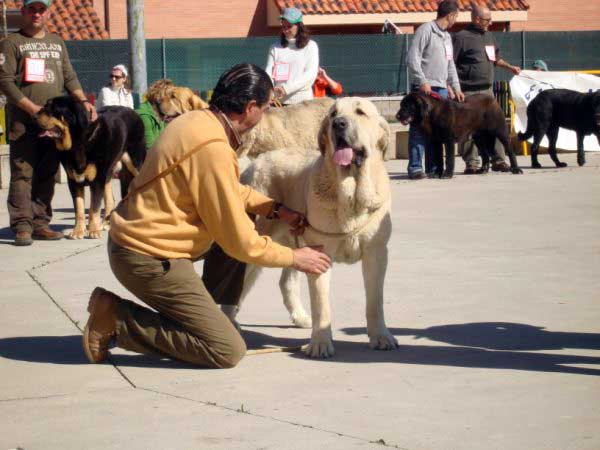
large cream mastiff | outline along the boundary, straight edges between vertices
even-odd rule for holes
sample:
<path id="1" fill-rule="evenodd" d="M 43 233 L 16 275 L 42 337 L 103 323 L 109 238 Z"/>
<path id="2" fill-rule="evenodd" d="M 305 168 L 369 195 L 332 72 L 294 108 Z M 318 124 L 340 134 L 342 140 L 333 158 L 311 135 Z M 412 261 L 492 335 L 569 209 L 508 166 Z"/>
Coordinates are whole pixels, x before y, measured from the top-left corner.
<path id="1" fill-rule="evenodd" d="M 307 215 L 310 225 L 299 241 L 299 245 L 322 245 L 335 262 L 346 263 L 362 262 L 367 305 L 366 311 L 367 329 L 371 348 L 388 350 L 396 348 L 397 342 L 385 325 L 383 306 L 383 289 L 388 257 L 387 245 L 391 232 L 390 208 L 391 204 L 389 179 L 383 163 L 383 156 L 389 141 L 389 126 L 372 103 L 356 96 L 337 100 L 323 120 L 318 137 L 320 154 L 309 149 L 284 149 L 266 153 L 257 158 L 244 174 L 243 182 L 290 207 Z M 312 327 L 311 341 L 305 352 L 312 357 L 329 357 L 334 354 L 329 297 L 330 271 L 320 276 L 308 275 L 312 321 L 308 316 L 300 303 L 299 272 L 284 268 L 280 282 L 284 302 L 296 326 Z M 276 241 L 289 246 L 296 245 L 285 224 L 259 217 L 257 224 L 259 233 L 271 235 Z M 256 279 L 259 269 L 253 265 L 247 269 L 244 289 L 245 293 Z M 225 306 L 224 311 L 234 320 L 237 308 Z"/>

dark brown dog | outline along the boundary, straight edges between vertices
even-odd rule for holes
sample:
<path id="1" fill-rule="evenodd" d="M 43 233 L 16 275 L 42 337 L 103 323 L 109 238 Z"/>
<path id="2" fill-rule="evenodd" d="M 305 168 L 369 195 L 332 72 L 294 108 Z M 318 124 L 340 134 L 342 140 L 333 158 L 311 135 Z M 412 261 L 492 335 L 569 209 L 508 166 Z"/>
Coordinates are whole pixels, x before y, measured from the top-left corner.
<path id="1" fill-rule="evenodd" d="M 511 171 L 514 175 L 523 173 L 519 167 L 514 154 L 509 145 L 509 133 L 501 107 L 493 97 L 483 94 L 472 95 L 466 98 L 464 103 L 440 99 L 420 93 L 415 92 L 404 97 L 400 105 L 400 109 L 396 115 L 397 119 L 404 124 L 411 123 L 419 127 L 422 132 L 433 142 L 440 145 L 431 146 L 437 149 L 432 157 L 432 161 L 436 167 L 435 175 L 441 178 L 452 178 L 454 169 L 455 146 L 465 141 L 472 134 L 475 143 L 480 151 L 482 159 L 482 171 L 486 172 L 489 168 L 490 155 L 493 154 L 495 139 L 499 139 L 510 159 Z M 446 148 L 445 169 L 444 171 L 443 150 L 442 145 Z"/>

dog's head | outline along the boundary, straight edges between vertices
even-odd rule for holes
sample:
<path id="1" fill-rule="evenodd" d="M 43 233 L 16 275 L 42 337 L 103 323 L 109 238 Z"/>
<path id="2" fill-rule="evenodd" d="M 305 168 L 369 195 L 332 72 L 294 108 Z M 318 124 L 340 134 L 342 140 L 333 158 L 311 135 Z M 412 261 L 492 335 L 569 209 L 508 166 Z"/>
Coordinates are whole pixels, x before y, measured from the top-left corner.
<path id="1" fill-rule="evenodd" d="M 396 118 L 404 125 L 412 123 L 420 123 L 427 118 L 432 109 L 432 100 L 423 94 L 417 93 L 411 93 L 402 99 L 399 110 L 396 115 Z"/>
<path id="2" fill-rule="evenodd" d="M 208 104 L 202 100 L 199 96 L 195 95 L 192 90 L 186 87 L 179 87 L 173 86 L 165 89 L 162 93 L 163 95 L 157 99 L 157 107 L 164 121 L 169 122 L 180 115 L 190 111 L 204 109 L 208 108 Z"/>
<path id="3" fill-rule="evenodd" d="M 389 144 L 390 130 L 386 120 L 381 116 L 373 103 L 360 97 L 345 97 L 337 100 L 331 108 L 322 123 L 318 138 L 320 151 L 327 158 L 336 166 L 343 170 L 349 170 L 353 167 L 359 168 L 370 158 L 377 157 L 382 158 Z"/>
<path id="4" fill-rule="evenodd" d="M 42 130 L 39 137 L 47 137 L 53 139 L 58 150 L 64 151 L 68 151 L 72 149 L 73 145 L 79 141 L 89 125 L 89 121 L 87 113 L 82 103 L 69 96 L 62 96 L 49 99 L 37 115 L 37 122 Z"/>

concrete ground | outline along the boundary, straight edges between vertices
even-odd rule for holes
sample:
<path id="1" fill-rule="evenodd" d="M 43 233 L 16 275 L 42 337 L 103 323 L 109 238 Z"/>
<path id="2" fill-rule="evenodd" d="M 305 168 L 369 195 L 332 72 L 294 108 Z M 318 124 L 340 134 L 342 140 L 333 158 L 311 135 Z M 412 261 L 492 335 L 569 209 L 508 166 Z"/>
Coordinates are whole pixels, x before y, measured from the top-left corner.
<path id="1" fill-rule="evenodd" d="M 80 345 L 88 295 L 97 284 L 128 297 L 109 271 L 104 240 L 37 242 L 30 248 L 14 248 L 8 228 L 0 229 L 0 449 L 356 449 L 396 448 L 413 450 L 484 449 L 599 449 L 600 437 L 600 154 L 589 154 L 585 168 L 576 167 L 574 154 L 562 155 L 569 168 L 532 171 L 527 158 L 520 158 L 525 175 L 456 176 L 453 180 L 407 181 L 404 161 L 387 162 L 393 185 L 393 229 L 385 294 L 386 319 L 401 348 L 391 352 L 371 351 L 367 346 L 360 266 L 335 266 L 331 294 L 336 356 L 329 360 L 311 360 L 299 354 L 250 355 L 232 370 L 208 370 L 115 349 L 108 364 L 88 365 Z M 291 328 L 277 288 L 278 270 L 265 271 L 239 316 L 250 348 L 306 343 L 311 330 Z M 64 230 L 73 225 L 73 212 L 66 186 L 58 186 L 55 200 L 55 224 Z M 0 221 L 8 223 L 6 209 L 2 205 Z M 7 190 L 1 190 L 0 201 L 4 206 Z"/>

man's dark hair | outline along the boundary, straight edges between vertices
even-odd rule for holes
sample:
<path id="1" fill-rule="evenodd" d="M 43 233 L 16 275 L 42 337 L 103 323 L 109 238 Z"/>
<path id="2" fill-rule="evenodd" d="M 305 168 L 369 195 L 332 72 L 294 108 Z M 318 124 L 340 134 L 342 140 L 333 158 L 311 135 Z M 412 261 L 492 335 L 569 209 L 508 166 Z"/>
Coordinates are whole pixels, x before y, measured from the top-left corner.
<path id="1" fill-rule="evenodd" d="M 255 100 L 258 106 L 262 106 L 270 101 L 273 88 L 272 81 L 265 71 L 256 65 L 247 63 L 244 63 L 233 66 L 221 75 L 213 92 L 210 102 L 210 107 L 215 107 L 224 113 L 235 113 L 242 114 L 246 106 L 250 101 Z"/>
<path id="2" fill-rule="evenodd" d="M 298 27 L 295 44 L 298 49 L 302 49 L 309 43 L 310 39 L 310 33 L 309 29 L 305 26 L 303 22 L 299 22 L 296 24 Z M 280 43 L 283 48 L 287 48 L 289 43 L 283 32 L 282 32 L 280 36 Z"/>
<path id="3" fill-rule="evenodd" d="M 443 18 L 459 10 L 459 7 L 457 2 L 453 0 L 443 0 L 438 4 L 437 15 L 437 19 Z"/>

